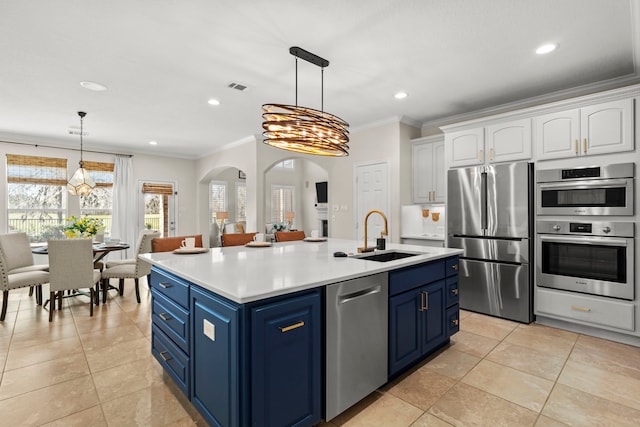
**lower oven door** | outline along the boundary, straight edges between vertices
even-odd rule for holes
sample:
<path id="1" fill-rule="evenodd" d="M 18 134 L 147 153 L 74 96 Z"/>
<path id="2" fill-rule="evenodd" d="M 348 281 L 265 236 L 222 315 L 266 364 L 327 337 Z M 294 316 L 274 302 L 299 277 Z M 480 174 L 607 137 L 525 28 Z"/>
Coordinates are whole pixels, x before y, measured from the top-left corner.
<path id="1" fill-rule="evenodd" d="M 550 235 L 540 234 L 537 239 L 536 284 L 540 286 L 630 300 L 634 300 L 634 238 L 628 238 L 564 235 Z"/>

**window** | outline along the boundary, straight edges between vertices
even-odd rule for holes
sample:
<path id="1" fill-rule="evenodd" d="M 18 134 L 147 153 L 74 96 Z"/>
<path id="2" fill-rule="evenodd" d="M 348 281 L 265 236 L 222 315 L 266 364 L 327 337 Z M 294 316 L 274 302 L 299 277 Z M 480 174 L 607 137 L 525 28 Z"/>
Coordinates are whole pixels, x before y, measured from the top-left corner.
<path id="1" fill-rule="evenodd" d="M 8 224 L 8 232 L 26 232 L 31 242 L 43 242 L 50 238 L 64 237 L 62 230 L 65 224 L 67 201 L 66 181 L 67 173 L 67 160 L 65 159 L 7 154 Z"/>
<path id="2" fill-rule="evenodd" d="M 294 211 L 293 206 L 294 206 L 295 186 L 277 185 L 271 185 L 271 220 L 275 223 L 282 223 L 286 221 L 285 216 L 285 211 Z"/>
<path id="3" fill-rule="evenodd" d="M 84 167 L 95 182 L 96 186 L 88 196 L 80 196 L 80 211 L 81 215 L 87 215 L 101 219 L 105 226 L 104 233 L 111 233 L 113 186 L 113 179 L 114 163 L 107 163 L 84 161 Z"/>
<path id="4" fill-rule="evenodd" d="M 215 222 L 216 218 L 216 212 L 227 211 L 227 196 L 226 192 L 227 186 L 226 182 L 218 181 L 212 181 L 210 184 L 210 202 L 209 200 L 211 222 Z"/>
<path id="5" fill-rule="evenodd" d="M 273 166 L 274 168 L 289 169 L 294 169 L 295 167 L 294 159 L 289 159 L 278 163 Z"/>
<path id="6" fill-rule="evenodd" d="M 170 225 L 173 221 L 173 197 L 175 193 L 173 184 L 167 183 L 143 182 L 142 189 L 144 204 L 144 228 L 151 229 L 160 231 L 163 237 L 169 237 Z"/>
<path id="7" fill-rule="evenodd" d="M 236 182 L 236 222 L 242 222 L 246 221 L 246 183 L 242 182 Z"/>

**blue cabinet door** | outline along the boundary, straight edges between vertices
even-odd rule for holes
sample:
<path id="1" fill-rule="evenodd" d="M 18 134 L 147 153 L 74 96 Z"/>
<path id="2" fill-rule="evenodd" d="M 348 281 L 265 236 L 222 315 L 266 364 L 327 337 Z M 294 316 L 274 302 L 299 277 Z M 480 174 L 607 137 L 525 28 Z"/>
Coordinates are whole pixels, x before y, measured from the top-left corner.
<path id="1" fill-rule="evenodd" d="M 252 308 L 251 313 L 251 339 L 252 351 L 251 366 L 252 426 L 311 426 L 320 423 L 322 390 L 321 367 L 322 355 L 321 304 L 320 293 L 316 292 Z"/>
<path id="2" fill-rule="evenodd" d="M 426 306 L 422 313 L 423 313 L 422 319 L 423 323 L 422 330 L 422 342 L 421 351 L 423 355 L 443 344 L 448 339 L 446 320 L 446 304 L 445 283 L 444 279 L 421 288 L 424 295 Z"/>
<path id="3" fill-rule="evenodd" d="M 401 370 L 420 358 L 422 353 L 420 340 L 423 318 L 420 308 L 421 296 L 419 288 L 391 297 L 389 302 L 389 377 L 393 376 Z"/>
<path id="4" fill-rule="evenodd" d="M 191 292 L 191 313 L 193 321 L 191 358 L 192 362 L 191 401 L 208 423 L 213 426 L 231 427 L 240 425 L 239 396 L 239 308 L 216 297 L 208 292 L 192 287 Z"/>

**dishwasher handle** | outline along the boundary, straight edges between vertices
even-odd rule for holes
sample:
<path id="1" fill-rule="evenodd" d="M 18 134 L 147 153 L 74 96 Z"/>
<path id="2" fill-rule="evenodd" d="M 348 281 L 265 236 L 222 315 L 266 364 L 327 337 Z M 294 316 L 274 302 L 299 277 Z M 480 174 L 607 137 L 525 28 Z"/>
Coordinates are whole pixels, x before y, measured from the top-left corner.
<path id="1" fill-rule="evenodd" d="M 366 289 L 360 290 L 352 293 L 339 296 L 337 303 L 338 305 L 345 304 L 349 302 L 369 295 L 376 294 L 381 292 L 381 285 L 379 285 Z"/>

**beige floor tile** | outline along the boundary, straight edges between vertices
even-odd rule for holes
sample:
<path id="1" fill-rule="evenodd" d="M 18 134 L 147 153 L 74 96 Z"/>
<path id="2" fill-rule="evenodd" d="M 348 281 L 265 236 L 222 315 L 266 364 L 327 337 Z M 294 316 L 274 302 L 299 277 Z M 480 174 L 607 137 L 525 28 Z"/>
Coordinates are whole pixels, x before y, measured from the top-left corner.
<path id="1" fill-rule="evenodd" d="M 570 425 L 581 426 L 605 426 L 616 427 L 640 425 L 640 411 L 633 409 L 610 400 L 604 399 L 593 395 L 558 383 L 552 392 L 547 403 L 544 408 L 542 414 Z"/>
<path id="2" fill-rule="evenodd" d="M 422 416 L 411 425 L 411 427 L 450 427 L 453 425 L 446 422 L 427 412 L 425 412 Z"/>
<path id="3" fill-rule="evenodd" d="M 606 370 L 583 364 L 575 361 L 570 357 L 561 374 L 558 380 L 558 384 L 563 384 L 568 386 L 623 405 L 640 410 L 640 380 L 627 376 L 610 372 Z"/>
<path id="4" fill-rule="evenodd" d="M 39 363 L 66 357 L 83 352 L 79 337 L 72 337 L 14 350 L 10 348 L 7 359 L 5 370 L 11 370 Z"/>
<path id="5" fill-rule="evenodd" d="M 540 415 L 537 420 L 535 426 L 536 427 L 564 427 L 570 425 L 561 422 L 552 418 L 548 417 L 544 415 Z"/>
<path id="6" fill-rule="evenodd" d="M 366 408 L 360 412 L 344 424 L 345 427 L 369 427 L 374 426 L 397 427 L 408 427 L 423 414 L 422 410 L 390 394 L 386 393 Z"/>
<path id="7" fill-rule="evenodd" d="M 99 403 L 91 376 L 87 376 L 41 389 L 12 398 L 0 401 L 0 410 L 3 425 L 12 426 L 38 426 L 92 407 Z"/>
<path id="8" fill-rule="evenodd" d="M 514 330 L 519 324 L 516 322 L 484 315 L 474 313 L 460 321 L 460 330 L 473 333 L 490 338 L 498 340 L 502 340 Z"/>
<path id="9" fill-rule="evenodd" d="M 198 423 L 192 420 L 191 417 L 188 416 L 182 419 L 169 423 L 166 424 L 165 427 L 198 427 Z M 203 427 L 207 426 L 203 423 Z"/>
<path id="10" fill-rule="evenodd" d="M 164 426 L 168 424 L 183 420 L 188 415 L 179 402 L 164 384 L 159 384 L 136 391 L 102 404 L 105 416 L 109 425 L 126 426 Z"/>
<path id="11" fill-rule="evenodd" d="M 14 333 L 11 348 L 16 349 L 42 344 L 58 340 L 77 336 L 77 331 L 74 323 L 66 322 L 41 322 L 37 328 L 32 328 L 27 330 Z"/>
<path id="12" fill-rule="evenodd" d="M 507 400 L 527 408 L 533 411 L 540 412 L 553 386 L 554 382 L 485 360 L 483 360 L 466 375 L 461 381 L 464 383 L 493 394 Z"/>
<path id="13" fill-rule="evenodd" d="M 451 347 L 449 347 L 442 352 L 436 357 L 425 364 L 424 367 L 439 374 L 458 380 L 468 373 L 481 359 L 479 357 L 458 351 Z"/>
<path id="14" fill-rule="evenodd" d="M 535 324 L 526 325 L 520 324 L 510 335 L 505 338 L 504 342 L 530 348 L 537 351 L 551 354 L 555 356 L 563 357 L 567 357 L 573 348 L 578 336 L 578 334 L 553 328 L 546 326 Z"/>
<path id="15" fill-rule="evenodd" d="M 351 419 L 363 411 L 369 406 L 382 397 L 384 393 L 378 391 L 374 391 L 359 402 L 354 405 L 343 412 L 333 419 L 327 424 L 338 426 L 342 426 Z"/>
<path id="16" fill-rule="evenodd" d="M 475 313 L 468 311 L 460 309 L 459 313 L 459 317 L 460 319 L 464 319 L 469 316 Z"/>
<path id="17" fill-rule="evenodd" d="M 0 336 L 0 352 L 5 353 L 7 353 L 10 347 L 11 339 L 12 341 L 12 336 L 10 335 L 6 335 L 4 336 Z"/>
<path id="18" fill-rule="evenodd" d="M 0 400 L 12 397 L 52 385 L 68 381 L 80 377 L 89 375 L 89 370 L 84 354 L 80 352 L 70 356 L 36 364 L 13 370 L 5 371 L 0 386 Z"/>
<path id="19" fill-rule="evenodd" d="M 389 389 L 388 393 L 393 395 L 425 411 L 453 386 L 456 382 L 456 380 L 422 367 L 404 378 Z"/>
<path id="20" fill-rule="evenodd" d="M 533 426 L 538 414 L 521 406 L 471 386 L 459 382 L 453 387 L 437 402 L 429 409 L 429 413 L 456 426 L 489 426 L 494 427 Z"/>
<path id="21" fill-rule="evenodd" d="M 147 321 L 140 321 L 142 322 L 137 322 L 136 325 L 143 335 L 150 340 L 151 340 L 152 334 L 152 329 L 151 322 Z"/>
<path id="22" fill-rule="evenodd" d="M 576 343 L 575 347 L 571 355 L 571 360 L 611 372 L 634 378 L 640 380 L 640 348 L 593 337 L 581 335 Z"/>
<path id="23" fill-rule="evenodd" d="M 138 360 L 147 359 L 151 352 L 151 346 L 150 341 L 145 337 L 114 344 L 109 346 L 85 352 L 89 367 L 92 373 L 97 373 L 101 371 Z"/>
<path id="24" fill-rule="evenodd" d="M 143 338 L 143 335 L 139 329 L 133 324 L 129 324 L 124 326 L 112 328 L 80 335 L 83 347 L 85 351 L 93 351 L 120 343 L 141 338 Z"/>
<path id="25" fill-rule="evenodd" d="M 101 406 L 97 405 L 90 408 L 67 416 L 43 425 L 42 427 L 85 427 L 89 426 L 94 427 L 107 427 L 107 423 L 104 417 L 103 411 Z"/>
<path id="26" fill-rule="evenodd" d="M 84 335 L 93 332 L 103 331 L 107 329 L 131 325 L 131 322 L 129 318 L 123 311 L 118 308 L 117 310 L 109 309 L 110 310 L 99 313 L 95 313 L 93 319 L 77 319 L 76 324 L 77 330 L 79 334 Z"/>
<path id="27" fill-rule="evenodd" d="M 555 381 L 563 367 L 567 357 L 557 356 L 518 345 L 502 342 L 487 355 L 486 359 L 527 373 L 553 381 Z"/>
<path id="28" fill-rule="evenodd" d="M 102 371 L 93 376 L 96 388 L 101 402 L 106 402 L 153 385 L 162 384 L 163 380 L 161 367 L 149 353 L 148 359 L 139 360 Z"/>
<path id="29" fill-rule="evenodd" d="M 472 333 L 463 331 L 460 331 L 451 337 L 451 347 L 455 350 L 463 352 L 481 358 L 486 356 L 492 349 L 498 345 L 500 341 Z"/>
<path id="30" fill-rule="evenodd" d="M 5 320 L 0 322 L 0 345 L 2 345 L 2 338 L 10 338 L 14 332 L 14 328 L 16 319 L 15 320 L 15 315 L 11 315 L 10 316 L 8 312 L 5 318 Z"/>

